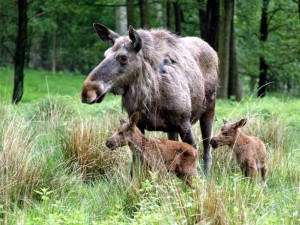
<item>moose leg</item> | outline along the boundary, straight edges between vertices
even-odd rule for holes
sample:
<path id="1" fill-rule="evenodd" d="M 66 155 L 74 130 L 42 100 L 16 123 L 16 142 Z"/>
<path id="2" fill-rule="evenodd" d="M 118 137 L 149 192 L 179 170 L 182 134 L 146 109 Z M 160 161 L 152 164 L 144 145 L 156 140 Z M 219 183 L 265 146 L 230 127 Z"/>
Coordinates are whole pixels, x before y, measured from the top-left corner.
<path id="1" fill-rule="evenodd" d="M 166 133 L 168 134 L 168 138 L 169 140 L 178 141 L 179 139 L 178 133 L 175 131 L 170 132 Z"/>
<path id="2" fill-rule="evenodd" d="M 194 135 L 193 136 L 192 126 L 190 122 L 186 122 L 184 125 L 179 128 L 179 133 L 182 140 L 182 141 L 187 143 L 191 145 L 196 149 L 197 149 L 197 146 Z"/>
<path id="3" fill-rule="evenodd" d="M 210 170 L 212 161 L 212 159 L 210 147 L 210 141 L 212 130 L 212 128 L 215 116 L 214 110 L 215 104 L 215 102 L 213 101 L 210 106 L 205 113 L 201 116 L 200 120 L 200 124 L 203 141 L 204 155 L 203 153 L 204 167 L 204 171 L 206 175 L 209 175 Z"/>

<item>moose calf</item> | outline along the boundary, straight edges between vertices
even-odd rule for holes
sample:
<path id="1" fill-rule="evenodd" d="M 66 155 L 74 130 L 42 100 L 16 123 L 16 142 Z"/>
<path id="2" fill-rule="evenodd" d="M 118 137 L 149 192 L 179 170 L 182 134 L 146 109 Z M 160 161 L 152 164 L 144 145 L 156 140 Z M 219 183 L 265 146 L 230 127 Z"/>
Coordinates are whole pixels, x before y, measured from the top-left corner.
<path id="1" fill-rule="evenodd" d="M 211 139 L 210 143 L 213 148 L 217 148 L 221 146 L 227 145 L 232 148 L 236 156 L 237 163 L 238 163 L 241 169 L 245 174 L 246 177 L 250 176 L 252 180 L 254 180 L 259 169 L 261 172 L 263 181 L 265 181 L 266 177 L 267 168 L 266 163 L 267 158 L 266 153 L 266 149 L 264 144 L 258 137 L 248 136 L 243 133 L 239 128 L 245 125 L 248 119 L 242 119 L 235 123 L 230 123 L 224 119 L 224 124 L 218 134 Z"/>
<path id="2" fill-rule="evenodd" d="M 135 112 L 130 118 L 129 124 L 123 120 L 120 121 L 120 126 L 115 134 L 106 141 L 106 146 L 112 150 L 127 145 L 129 146 L 134 156 L 140 157 L 142 162 L 150 169 L 156 168 L 160 171 L 171 171 L 184 181 L 191 187 L 192 178 L 197 176 L 196 161 L 198 157 L 197 150 L 192 146 L 183 142 L 179 142 L 156 138 L 146 138 L 141 132 L 136 125 L 139 119 L 139 113 Z"/>

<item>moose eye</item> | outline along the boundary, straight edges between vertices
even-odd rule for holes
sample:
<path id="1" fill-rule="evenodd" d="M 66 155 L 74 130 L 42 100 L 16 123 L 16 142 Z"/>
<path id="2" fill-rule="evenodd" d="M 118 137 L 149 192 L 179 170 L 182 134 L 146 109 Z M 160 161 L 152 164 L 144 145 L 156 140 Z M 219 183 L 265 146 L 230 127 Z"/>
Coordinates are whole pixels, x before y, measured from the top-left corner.
<path id="1" fill-rule="evenodd" d="M 123 55 L 121 57 L 120 55 L 119 61 L 121 65 L 125 65 L 127 62 L 127 56 Z"/>

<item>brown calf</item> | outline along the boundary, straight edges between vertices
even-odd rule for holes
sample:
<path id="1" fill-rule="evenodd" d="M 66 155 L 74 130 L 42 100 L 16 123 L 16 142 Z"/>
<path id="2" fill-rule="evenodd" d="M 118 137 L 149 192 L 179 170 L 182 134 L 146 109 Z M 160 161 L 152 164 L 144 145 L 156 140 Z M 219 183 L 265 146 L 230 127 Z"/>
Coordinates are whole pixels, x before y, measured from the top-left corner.
<path id="1" fill-rule="evenodd" d="M 142 162 L 146 164 L 149 169 L 157 168 L 160 171 L 170 171 L 174 173 L 191 187 L 192 178 L 197 176 L 196 162 L 197 158 L 197 150 L 187 143 L 179 142 L 156 138 L 146 138 L 141 132 L 136 125 L 139 119 L 139 113 L 135 112 L 130 118 L 130 122 L 128 123 L 122 120 L 120 122 L 120 126 L 115 134 L 106 141 L 106 146 L 112 150 L 123 146 L 128 145 L 134 155 L 140 157 Z"/>
<path id="2" fill-rule="evenodd" d="M 235 152 L 237 162 L 247 178 L 249 176 L 254 180 L 259 169 L 261 172 L 263 181 L 265 181 L 266 177 L 267 168 L 266 163 L 267 159 L 266 150 L 264 143 L 257 137 L 249 136 L 245 135 L 239 128 L 245 125 L 248 119 L 242 119 L 235 123 L 230 123 L 224 119 L 224 124 L 218 134 L 211 139 L 210 143 L 213 148 L 217 148 L 221 146 L 227 145 Z"/>

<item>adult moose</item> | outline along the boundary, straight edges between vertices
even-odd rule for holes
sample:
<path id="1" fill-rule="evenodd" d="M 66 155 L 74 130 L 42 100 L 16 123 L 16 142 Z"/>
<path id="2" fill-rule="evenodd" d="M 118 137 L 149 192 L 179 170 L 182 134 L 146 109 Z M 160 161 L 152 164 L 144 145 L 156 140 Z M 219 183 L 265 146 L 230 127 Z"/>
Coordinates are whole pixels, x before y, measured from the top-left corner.
<path id="1" fill-rule="evenodd" d="M 196 142 L 191 126 L 199 120 L 203 139 L 205 172 L 209 172 L 211 164 L 210 139 L 214 115 L 215 102 L 218 79 L 217 75 L 218 67 L 218 58 L 216 52 L 204 41 L 196 37 L 178 37 L 165 30 L 135 30 L 130 26 L 128 36 L 121 36 L 103 25 L 95 23 L 94 27 L 97 33 L 102 40 L 113 45 L 104 53 L 105 59 L 90 72 L 83 85 L 82 94 L 82 102 L 90 104 L 100 103 L 109 92 L 122 96 L 122 106 L 127 112 L 129 117 L 135 112 L 139 112 L 141 117 L 137 125 L 144 134 L 144 130 L 168 132 L 168 139 L 177 140 L 179 135 L 183 141 L 192 145 L 196 148 Z"/>

